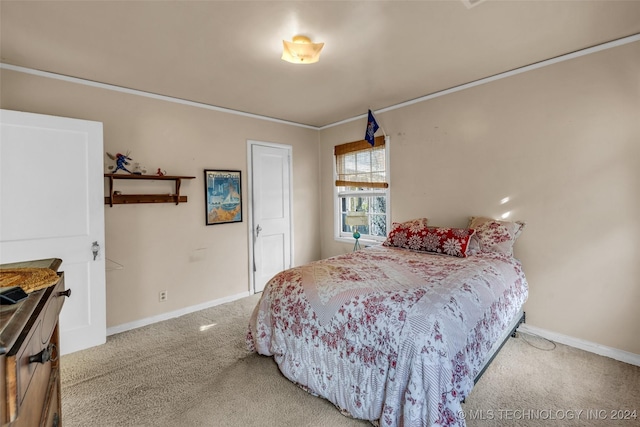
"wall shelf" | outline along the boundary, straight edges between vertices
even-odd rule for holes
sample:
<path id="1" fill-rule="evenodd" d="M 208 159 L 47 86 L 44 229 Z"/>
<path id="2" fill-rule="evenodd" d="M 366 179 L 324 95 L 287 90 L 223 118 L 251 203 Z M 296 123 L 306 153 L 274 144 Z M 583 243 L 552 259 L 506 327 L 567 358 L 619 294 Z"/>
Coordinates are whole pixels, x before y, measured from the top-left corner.
<path id="1" fill-rule="evenodd" d="M 112 207 L 115 204 L 161 203 L 175 203 L 176 205 L 187 202 L 187 196 L 181 196 L 180 191 L 181 181 L 184 179 L 193 179 L 196 177 L 190 176 L 168 176 L 128 174 L 104 174 L 104 177 L 109 179 L 109 195 L 105 197 L 105 203 Z M 175 194 L 120 194 L 114 190 L 114 180 L 150 180 L 165 181 L 169 180 L 175 182 Z"/>

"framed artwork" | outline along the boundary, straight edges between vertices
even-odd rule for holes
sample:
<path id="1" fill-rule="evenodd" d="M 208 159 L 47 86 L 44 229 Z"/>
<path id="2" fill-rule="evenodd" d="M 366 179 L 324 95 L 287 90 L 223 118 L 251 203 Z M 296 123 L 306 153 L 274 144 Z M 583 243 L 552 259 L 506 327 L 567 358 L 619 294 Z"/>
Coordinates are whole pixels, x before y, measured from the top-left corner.
<path id="1" fill-rule="evenodd" d="M 210 225 L 226 223 L 242 222 L 241 172 L 232 170 L 213 170 L 207 169 L 204 171 L 205 177 L 205 197 L 206 219 L 206 225 Z"/>

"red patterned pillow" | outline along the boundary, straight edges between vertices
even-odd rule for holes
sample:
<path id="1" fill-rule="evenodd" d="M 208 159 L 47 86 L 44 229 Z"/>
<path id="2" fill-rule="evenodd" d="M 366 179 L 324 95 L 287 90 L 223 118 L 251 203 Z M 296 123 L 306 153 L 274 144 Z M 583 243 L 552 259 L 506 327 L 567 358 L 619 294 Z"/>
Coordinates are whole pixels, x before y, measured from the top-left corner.
<path id="1" fill-rule="evenodd" d="M 437 253 L 460 257 L 466 257 L 468 253 L 469 242 L 475 231 L 471 229 L 453 228 L 425 227 L 416 232 L 412 233 L 400 224 L 394 224 L 394 228 L 383 245 L 391 246 L 420 251 Z"/>
<path id="2" fill-rule="evenodd" d="M 476 233 L 474 237 L 477 241 L 479 245 L 479 252 L 495 252 L 502 253 L 506 255 L 513 256 L 513 245 L 525 227 L 525 223 L 520 221 L 515 222 L 496 220 L 484 217 L 470 217 L 469 227 L 475 229 Z"/>
<path id="3" fill-rule="evenodd" d="M 420 218 L 400 223 L 393 222 L 391 230 L 383 244 L 385 246 L 397 247 L 411 249 L 419 247 L 423 237 L 427 231 L 427 218 Z"/>
<path id="4" fill-rule="evenodd" d="M 472 229 L 456 228 L 450 228 L 428 227 L 428 233 L 423 240 L 423 246 L 425 251 L 460 257 L 467 257 L 470 239 L 476 231 Z"/>

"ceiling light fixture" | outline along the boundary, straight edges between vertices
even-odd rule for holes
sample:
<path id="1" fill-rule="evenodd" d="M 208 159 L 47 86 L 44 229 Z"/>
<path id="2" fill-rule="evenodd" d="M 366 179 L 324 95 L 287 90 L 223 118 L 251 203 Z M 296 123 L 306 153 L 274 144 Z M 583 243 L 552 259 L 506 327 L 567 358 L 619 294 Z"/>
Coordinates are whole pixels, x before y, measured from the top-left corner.
<path id="1" fill-rule="evenodd" d="M 318 62 L 321 50 L 323 49 L 324 43 L 312 43 L 308 37 L 299 35 L 298 36 L 294 36 L 292 42 L 283 40 L 283 53 L 281 59 L 294 64 L 309 64 Z"/>

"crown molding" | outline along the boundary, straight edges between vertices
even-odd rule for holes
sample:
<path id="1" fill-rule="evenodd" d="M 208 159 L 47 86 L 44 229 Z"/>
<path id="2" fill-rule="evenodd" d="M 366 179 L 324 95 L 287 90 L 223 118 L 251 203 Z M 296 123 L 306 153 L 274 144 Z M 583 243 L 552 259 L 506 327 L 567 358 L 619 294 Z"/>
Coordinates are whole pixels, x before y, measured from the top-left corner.
<path id="1" fill-rule="evenodd" d="M 0 69 L 4 69 L 78 84 L 170 102 L 231 114 L 319 131 L 347 123 L 367 117 L 367 113 L 333 123 L 318 127 L 231 109 L 145 91 L 74 77 L 0 62 Z M 629 36 L 541 61 L 511 70 L 439 91 L 404 102 L 372 111 L 377 114 L 402 108 L 460 91 L 558 63 L 605 50 L 640 41 L 640 33 Z"/>
<path id="2" fill-rule="evenodd" d="M 121 86 L 94 81 L 66 75 L 4 63 L 0 63 L 0 68 L 32 75 L 64 81 L 102 89 L 108 90 L 160 100 L 214 111 L 237 115 L 246 117 L 315 130 L 320 130 L 317 127 L 265 116 L 217 106 L 159 94 Z"/>
<path id="3" fill-rule="evenodd" d="M 569 60 L 627 44 L 640 41 L 640 34 L 635 34 L 630 36 L 625 37 L 608 42 L 541 61 L 501 73 L 456 86 L 411 100 L 373 111 L 375 114 L 379 114 L 419 103 L 467 89 L 537 69 Z M 363 114 L 354 117 L 320 127 L 319 129 L 322 130 L 365 118 L 367 118 L 367 114 Z"/>

